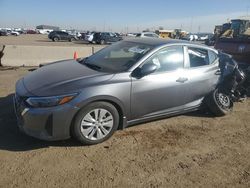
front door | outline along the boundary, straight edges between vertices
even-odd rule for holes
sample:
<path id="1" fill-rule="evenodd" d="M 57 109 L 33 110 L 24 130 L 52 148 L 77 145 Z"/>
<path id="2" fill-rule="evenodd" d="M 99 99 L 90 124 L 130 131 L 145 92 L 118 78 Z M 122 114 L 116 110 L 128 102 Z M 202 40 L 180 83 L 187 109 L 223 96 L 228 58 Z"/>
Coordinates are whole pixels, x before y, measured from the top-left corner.
<path id="1" fill-rule="evenodd" d="M 183 67 L 184 65 L 184 61 L 183 46 L 171 46 L 158 51 L 144 62 L 143 64 L 148 63 L 152 63 L 156 64 L 158 68 L 156 72 L 141 78 L 132 78 L 131 101 L 131 115 L 132 119 L 140 118 L 157 114 L 164 113 L 168 110 L 172 108 L 180 106 L 185 104 L 186 102 L 184 97 L 186 89 L 186 85 L 188 84 L 188 79 L 182 76 L 184 71 Z"/>

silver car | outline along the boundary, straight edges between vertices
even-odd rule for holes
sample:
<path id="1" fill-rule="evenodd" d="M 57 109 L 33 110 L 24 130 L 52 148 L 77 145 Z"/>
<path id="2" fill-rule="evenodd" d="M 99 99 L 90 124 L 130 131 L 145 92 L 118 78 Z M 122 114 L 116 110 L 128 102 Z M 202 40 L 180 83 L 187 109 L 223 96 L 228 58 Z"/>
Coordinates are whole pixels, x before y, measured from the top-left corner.
<path id="1" fill-rule="evenodd" d="M 118 42 L 99 51 L 90 57 L 76 60 L 69 60 L 52 63 L 36 70 L 19 80 L 16 84 L 16 91 L 14 99 L 15 108 L 20 129 L 30 136 L 45 140 L 58 140 L 67 139 L 73 136 L 84 144 L 96 144 L 108 139 L 118 129 L 123 129 L 131 125 L 163 117 L 189 112 L 199 109 L 203 104 L 204 98 L 215 89 L 219 81 L 218 52 L 214 49 L 183 41 L 146 38 L 138 38 Z"/>

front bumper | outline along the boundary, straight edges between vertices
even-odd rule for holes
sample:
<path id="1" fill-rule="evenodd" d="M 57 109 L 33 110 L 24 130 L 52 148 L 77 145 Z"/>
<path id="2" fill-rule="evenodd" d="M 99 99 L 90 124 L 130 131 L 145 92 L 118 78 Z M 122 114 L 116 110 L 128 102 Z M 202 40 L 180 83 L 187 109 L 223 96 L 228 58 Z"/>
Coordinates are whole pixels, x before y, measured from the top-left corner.
<path id="1" fill-rule="evenodd" d="M 15 95 L 13 98 L 14 107 L 17 119 L 19 129 L 26 134 L 33 137 L 43 140 L 51 141 L 60 140 L 64 140 L 70 138 L 70 128 L 74 115 L 78 112 L 78 108 L 70 104 L 66 104 L 59 106 L 47 108 L 30 108 L 25 105 L 25 102 L 21 100 L 19 96 Z"/>

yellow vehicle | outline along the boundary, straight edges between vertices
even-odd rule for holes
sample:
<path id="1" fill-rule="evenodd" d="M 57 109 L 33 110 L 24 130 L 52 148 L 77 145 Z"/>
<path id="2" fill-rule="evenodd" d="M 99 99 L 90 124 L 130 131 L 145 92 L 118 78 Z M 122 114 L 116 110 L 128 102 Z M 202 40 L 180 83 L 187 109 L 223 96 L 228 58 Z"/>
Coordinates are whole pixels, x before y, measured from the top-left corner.
<path id="1" fill-rule="evenodd" d="M 175 31 L 173 30 L 158 30 L 157 29 L 156 34 L 158 34 L 160 38 L 172 38 L 172 33 Z"/>
<path id="2" fill-rule="evenodd" d="M 155 34 L 158 34 L 160 38 L 171 38 L 178 39 L 183 37 L 188 33 L 185 31 L 183 31 L 179 29 L 174 29 L 176 30 L 158 30 L 154 31 L 157 33 Z"/>

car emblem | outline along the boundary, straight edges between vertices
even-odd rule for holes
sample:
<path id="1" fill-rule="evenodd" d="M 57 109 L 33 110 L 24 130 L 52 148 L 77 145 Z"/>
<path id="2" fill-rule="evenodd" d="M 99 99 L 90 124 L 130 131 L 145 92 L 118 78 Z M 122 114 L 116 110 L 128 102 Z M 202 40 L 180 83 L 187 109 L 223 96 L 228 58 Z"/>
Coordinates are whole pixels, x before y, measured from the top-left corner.
<path id="1" fill-rule="evenodd" d="M 238 48 L 238 52 L 241 53 L 243 53 L 245 49 L 246 46 L 244 45 L 240 45 Z"/>

